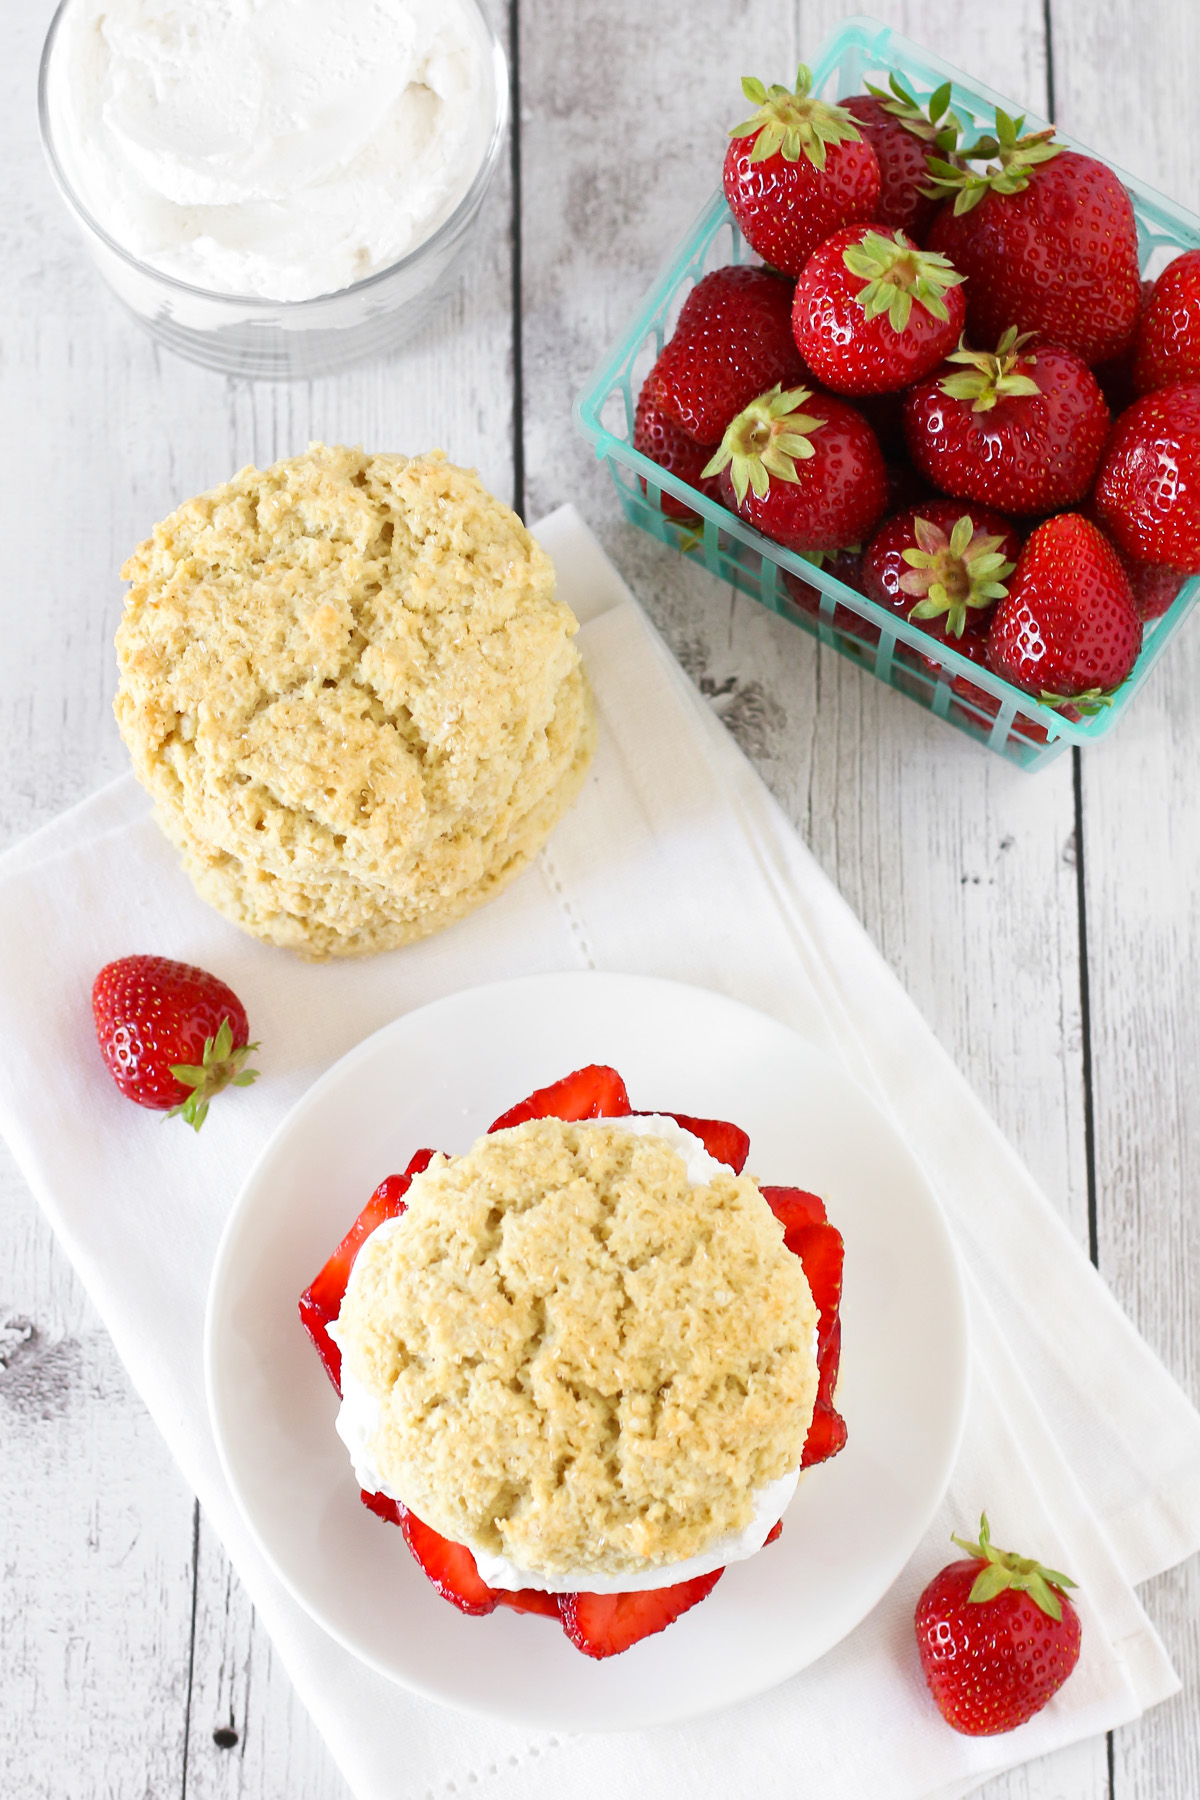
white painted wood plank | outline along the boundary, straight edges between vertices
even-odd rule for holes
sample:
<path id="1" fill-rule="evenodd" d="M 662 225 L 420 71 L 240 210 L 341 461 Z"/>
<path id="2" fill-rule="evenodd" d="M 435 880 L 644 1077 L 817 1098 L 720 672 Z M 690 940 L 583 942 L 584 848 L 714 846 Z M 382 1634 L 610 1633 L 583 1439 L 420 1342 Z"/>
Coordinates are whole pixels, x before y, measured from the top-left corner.
<path id="1" fill-rule="evenodd" d="M 1200 1168 L 1200 1100 L 1189 1074 L 1200 1058 L 1200 845 L 1191 772 L 1200 756 L 1200 643 L 1194 620 L 1171 649 L 1117 733 L 1082 762 L 1100 1268 L 1139 1327 L 1192 1395 L 1200 1398 L 1200 1222 L 1194 1205 Z M 1200 13 L 1182 2 L 1135 10 L 1112 0 L 1054 10 L 1054 45 L 1060 125 L 1186 206 L 1200 212 L 1200 176 L 1194 154 L 1194 94 L 1200 74 Z M 1114 1800 L 1200 1793 L 1200 1569 L 1194 1563 L 1152 1585 L 1146 1601 L 1185 1683 L 1183 1695 L 1115 1737 Z"/>

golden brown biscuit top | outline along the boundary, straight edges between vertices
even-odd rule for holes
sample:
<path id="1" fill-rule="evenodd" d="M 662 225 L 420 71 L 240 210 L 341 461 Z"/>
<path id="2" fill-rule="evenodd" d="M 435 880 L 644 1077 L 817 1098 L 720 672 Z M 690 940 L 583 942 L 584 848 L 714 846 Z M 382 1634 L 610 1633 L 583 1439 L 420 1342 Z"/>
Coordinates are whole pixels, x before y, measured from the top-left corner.
<path id="1" fill-rule="evenodd" d="M 192 839 L 282 878 L 312 881 L 341 875 L 396 891 L 432 892 L 444 899 L 480 880 L 486 855 L 478 847 L 504 829 L 577 661 L 574 615 L 554 597 L 553 565 L 514 513 L 438 453 L 416 459 L 317 445 L 266 470 L 244 469 L 234 480 L 181 506 L 135 551 L 122 572 L 132 584 L 117 637 L 120 682 L 114 708 L 137 773 L 161 805 L 185 819 Z"/>
<path id="2" fill-rule="evenodd" d="M 390 1490 L 440 1533 L 549 1576 L 582 1567 L 612 1575 L 685 1559 L 751 1521 L 753 1492 L 798 1467 L 816 1395 L 815 1306 L 800 1262 L 784 1248 L 781 1228 L 751 1177 L 723 1173 L 694 1188 L 680 1152 L 663 1138 L 633 1136 L 618 1120 L 572 1124 L 546 1118 L 481 1138 L 465 1156 L 437 1160 L 409 1188 L 405 1215 L 361 1251 L 338 1324 L 345 1366 L 382 1406 L 373 1452 Z"/>

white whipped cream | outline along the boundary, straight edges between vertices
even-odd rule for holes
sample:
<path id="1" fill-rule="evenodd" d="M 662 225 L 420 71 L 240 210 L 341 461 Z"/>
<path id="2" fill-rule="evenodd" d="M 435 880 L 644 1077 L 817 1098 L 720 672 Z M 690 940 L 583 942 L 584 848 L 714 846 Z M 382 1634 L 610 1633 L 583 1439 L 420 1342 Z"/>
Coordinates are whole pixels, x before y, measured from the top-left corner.
<path id="1" fill-rule="evenodd" d="M 648 1567 L 643 1573 L 607 1575 L 586 1569 L 569 1570 L 553 1576 L 524 1569 L 507 1558 L 469 1544 L 482 1579 L 492 1588 L 509 1591 L 527 1588 L 550 1593 L 589 1592 L 602 1594 L 651 1590 L 690 1580 L 756 1554 L 792 1499 L 799 1479 L 798 1468 L 763 1487 L 753 1495 L 754 1515 L 740 1532 L 727 1534 L 692 1558 Z M 389 1487 L 375 1459 L 373 1447 L 381 1423 L 382 1405 L 342 1362 L 342 1400 L 335 1427 L 349 1450 L 358 1486 L 404 1504 L 404 1500 Z M 595 1123 L 617 1123 L 631 1135 L 664 1138 L 684 1159 L 689 1182 L 693 1187 L 708 1186 L 715 1175 L 730 1173 L 728 1166 L 713 1158 L 699 1139 L 668 1116 L 649 1115 Z M 359 1247 L 347 1286 L 347 1296 L 353 1291 L 362 1253 L 368 1243 L 384 1243 L 399 1226 L 401 1218 L 386 1219 Z M 329 1333 L 338 1342 L 337 1323 L 332 1324 Z M 816 1326 L 811 1349 L 816 1354 Z"/>
<path id="2" fill-rule="evenodd" d="M 496 112 L 490 43 L 474 0 L 71 0 L 63 16 L 49 74 L 48 98 L 53 139 L 67 180 L 90 215 L 123 249 L 154 268 L 208 291 L 297 301 L 335 291 L 391 265 L 427 238 L 453 212 L 483 160 Z"/>

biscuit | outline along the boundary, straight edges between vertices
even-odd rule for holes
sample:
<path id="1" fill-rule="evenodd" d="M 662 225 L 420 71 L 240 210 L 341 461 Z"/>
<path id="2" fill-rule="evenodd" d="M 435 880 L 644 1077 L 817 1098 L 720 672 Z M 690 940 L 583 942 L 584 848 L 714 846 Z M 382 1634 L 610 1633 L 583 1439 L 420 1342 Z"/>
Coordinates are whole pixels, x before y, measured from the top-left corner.
<path id="1" fill-rule="evenodd" d="M 488 898 L 530 860 L 578 790 L 594 739 L 594 717 L 575 642 L 576 620 L 554 593 L 553 565 L 514 514 L 438 453 L 413 459 L 314 444 L 305 455 L 239 474 L 233 481 L 178 508 L 130 558 L 122 574 L 132 583 L 117 638 L 120 677 L 114 710 L 136 772 L 201 893 L 242 928 L 315 957 L 384 949 L 439 928 Z"/>
<path id="2" fill-rule="evenodd" d="M 635 1136 L 615 1120 L 572 1124 L 545 1118 L 484 1137 L 463 1157 L 437 1160 L 410 1184 L 403 1216 L 362 1250 L 336 1328 L 345 1366 L 382 1408 L 372 1451 L 389 1490 L 438 1532 L 548 1576 L 578 1569 L 617 1576 L 688 1558 L 751 1521 L 755 1491 L 799 1467 L 816 1397 L 815 1307 L 802 1266 L 784 1247 L 781 1228 L 752 1178 L 724 1172 L 693 1188 L 681 1153 L 663 1138 Z"/>

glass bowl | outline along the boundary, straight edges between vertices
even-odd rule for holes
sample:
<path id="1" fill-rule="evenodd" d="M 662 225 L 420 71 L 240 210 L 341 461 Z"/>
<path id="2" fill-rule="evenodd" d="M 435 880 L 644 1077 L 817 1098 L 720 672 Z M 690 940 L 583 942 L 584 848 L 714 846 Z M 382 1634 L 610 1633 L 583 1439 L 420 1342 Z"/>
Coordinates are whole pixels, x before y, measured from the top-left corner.
<path id="1" fill-rule="evenodd" d="M 767 538 L 718 502 L 703 496 L 633 448 L 635 405 L 642 382 L 672 331 L 684 299 L 701 276 L 723 264 L 759 261 L 745 244 L 719 187 L 653 287 L 626 331 L 600 363 L 575 403 L 575 424 L 608 468 L 628 519 L 958 728 L 1025 769 L 1041 768 L 1070 745 L 1092 742 L 1115 728 L 1200 594 L 1200 577 L 1190 577 L 1163 617 L 1146 623 L 1142 654 L 1110 705 L 1088 718 L 1070 720 L 841 582 L 829 568 L 818 567 Z M 895 71 L 924 104 L 944 80 L 952 81 L 952 107 L 967 122 L 990 131 L 996 105 L 1014 116 L 1025 110 L 1029 130 L 1047 123 L 875 20 L 861 17 L 847 21 L 821 44 L 813 63 L 813 92 L 829 100 L 862 90 L 864 79 L 886 84 L 886 72 Z M 1154 276 L 1180 251 L 1200 247 L 1200 219 L 1102 158 L 1128 189 L 1136 217 L 1141 275 Z M 1060 130 L 1055 136 L 1071 148 L 1093 154 Z M 681 504 L 691 515 L 682 521 L 671 515 Z"/>
<path id="2" fill-rule="evenodd" d="M 432 234 L 395 263 L 339 290 L 306 300 L 284 301 L 222 293 L 198 287 L 157 270 L 126 251 L 92 217 L 68 181 L 55 141 L 49 98 L 50 73 L 62 18 L 73 0 L 59 0 L 43 49 L 38 80 L 38 119 L 43 148 L 54 179 L 106 282 L 133 318 L 167 349 L 222 374 L 261 379 L 290 379 L 330 373 L 392 350 L 418 329 L 448 285 L 501 157 L 508 122 L 509 90 L 506 56 L 494 28 L 475 0 L 464 0 L 478 16 L 487 43 L 491 85 L 492 126 L 480 165 L 459 204 Z"/>

